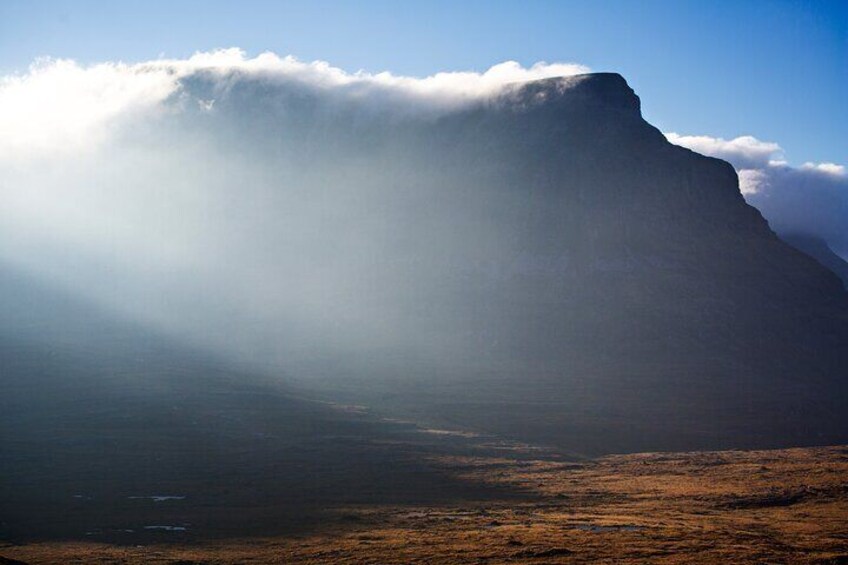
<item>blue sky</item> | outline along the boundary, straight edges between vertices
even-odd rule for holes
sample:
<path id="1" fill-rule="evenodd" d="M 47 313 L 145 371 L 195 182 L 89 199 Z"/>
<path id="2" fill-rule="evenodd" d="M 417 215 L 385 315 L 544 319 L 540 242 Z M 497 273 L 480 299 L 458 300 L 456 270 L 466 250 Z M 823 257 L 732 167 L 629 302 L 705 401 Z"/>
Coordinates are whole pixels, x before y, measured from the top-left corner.
<path id="1" fill-rule="evenodd" d="M 23 71 L 38 56 L 72 58 L 84 63 L 120 60 L 132 62 L 161 57 L 185 57 L 197 51 L 236 46 L 253 55 L 268 50 L 306 60 L 322 59 L 347 70 L 391 71 L 397 74 L 426 75 L 443 70 L 482 70 L 510 58 L 526 65 L 539 61 L 573 61 L 601 70 L 621 72 L 642 97 L 645 116 L 662 130 L 730 138 L 745 134 L 780 143 L 791 163 L 830 161 L 848 165 L 848 2 L 726 1 L 696 2 L 646 1 L 601 2 L 488 1 L 444 2 L 225 2 L 120 2 L 0 0 L 0 75 Z"/>

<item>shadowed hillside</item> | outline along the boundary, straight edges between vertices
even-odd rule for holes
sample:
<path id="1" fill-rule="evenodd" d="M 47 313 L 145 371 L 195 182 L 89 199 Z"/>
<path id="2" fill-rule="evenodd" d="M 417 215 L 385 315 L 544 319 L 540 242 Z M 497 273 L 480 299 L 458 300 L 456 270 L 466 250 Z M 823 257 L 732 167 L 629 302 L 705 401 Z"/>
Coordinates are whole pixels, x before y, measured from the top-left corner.
<path id="1" fill-rule="evenodd" d="M 148 540 L 183 541 L 225 536 L 293 533 L 345 520 L 343 509 L 346 505 L 484 499 L 499 490 L 455 480 L 425 460 L 432 452 L 449 453 L 458 446 L 437 444 L 411 426 L 381 422 L 360 409 L 307 401 L 277 381 L 241 371 L 207 353 L 203 354 L 121 320 L 7 269 L 0 274 L 0 293 L 8 302 L 0 332 L 0 354 L 3 388 L 0 407 L 0 540 L 75 539 L 137 543 Z"/>

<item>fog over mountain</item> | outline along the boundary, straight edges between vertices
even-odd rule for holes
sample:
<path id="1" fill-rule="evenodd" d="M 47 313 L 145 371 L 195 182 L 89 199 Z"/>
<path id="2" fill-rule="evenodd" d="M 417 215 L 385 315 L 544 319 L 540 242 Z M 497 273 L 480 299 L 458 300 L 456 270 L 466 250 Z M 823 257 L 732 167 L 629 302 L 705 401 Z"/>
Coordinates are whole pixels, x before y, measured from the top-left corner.
<path id="1" fill-rule="evenodd" d="M 281 316 L 306 324 L 338 323 L 321 319 L 362 308 L 333 284 L 360 284 L 350 269 L 366 271 L 343 247 L 358 245 L 344 236 L 363 217 L 356 203 L 378 197 L 395 172 L 382 164 L 377 172 L 354 156 L 337 162 L 342 146 L 358 145 L 353 129 L 336 140 L 330 139 L 337 117 L 363 131 L 377 123 L 423 123 L 489 97 L 514 81 L 585 71 L 580 65 L 537 65 L 527 70 L 508 62 L 483 73 L 445 73 L 421 80 L 388 75 L 347 74 L 324 63 L 307 64 L 269 54 L 252 59 L 232 50 L 198 55 L 187 61 L 165 61 L 131 66 L 106 64 L 84 69 L 69 61 L 42 61 L 27 76 L 7 78 L 0 93 L 3 155 L 0 165 L 4 203 L 2 260 L 64 286 L 105 307 L 193 340 L 250 346 L 266 338 L 275 341 Z M 357 226 L 357 237 L 364 246 L 391 245 L 375 232 L 386 221 L 377 217 Z M 238 344 L 241 333 L 223 325 L 249 323 L 248 344 Z M 220 335 L 204 335 L 210 327 L 221 327 Z M 356 170 L 367 178 L 343 177 Z M 348 214 L 347 226 L 333 219 Z M 315 131 L 307 131 L 307 122 L 315 119 Z M 365 325 L 353 333 L 367 335 Z"/>
<path id="2" fill-rule="evenodd" d="M 0 85 L 0 231 L 2 268 L 47 283 L 108 313 L 235 364 L 372 403 L 381 398 L 387 410 L 570 446 L 581 452 L 646 449 L 789 445 L 848 439 L 844 410 L 848 396 L 848 295 L 833 272 L 778 239 L 758 211 L 744 202 L 733 165 L 677 146 L 642 119 L 639 99 L 619 74 L 587 74 L 581 65 L 499 65 L 484 73 L 446 73 L 424 79 L 342 72 L 327 65 L 226 51 L 175 61 L 82 68 L 69 61 L 49 61 Z M 781 178 L 830 173 L 766 164 L 771 184 L 755 191 L 775 229 L 814 225 L 837 253 L 845 254 L 841 214 L 804 216 Z M 818 191 L 842 198 L 840 179 Z"/>

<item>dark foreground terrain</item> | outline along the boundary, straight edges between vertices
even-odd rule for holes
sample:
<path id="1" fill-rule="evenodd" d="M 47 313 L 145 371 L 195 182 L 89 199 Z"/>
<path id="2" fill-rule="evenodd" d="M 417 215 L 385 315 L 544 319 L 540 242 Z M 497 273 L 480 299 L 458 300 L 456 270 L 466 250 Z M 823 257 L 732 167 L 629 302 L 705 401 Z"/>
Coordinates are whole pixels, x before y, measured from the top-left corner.
<path id="1" fill-rule="evenodd" d="M 0 551 L 3 558 L 30 563 L 544 563 L 601 562 L 614 563 L 845 563 L 848 558 L 848 447 L 832 447 L 779 450 L 636 454 L 572 462 L 550 451 L 431 430 L 407 433 L 407 445 L 397 445 L 398 437 L 387 441 L 420 458 L 413 467 L 425 476 L 442 475 L 443 483 L 421 480 L 407 484 L 407 499 L 378 501 L 375 497 L 353 493 L 334 502 L 324 499 L 320 520 L 306 521 L 295 527 L 278 522 L 278 515 L 299 511 L 314 518 L 316 509 L 305 503 L 301 492 L 293 491 L 289 500 L 282 495 L 229 508 L 233 520 L 270 534 L 221 536 L 222 531 L 204 532 L 201 523 L 178 521 L 176 530 L 135 528 L 124 532 L 99 530 L 63 539 L 6 542 Z M 215 515 L 215 505 L 199 496 L 159 501 L 114 501 L 119 506 L 152 507 L 160 520 Z M 362 462 L 346 469 L 363 477 L 385 481 L 388 477 L 369 476 L 382 462 L 374 460 L 371 470 Z M 462 500 L 448 485 L 464 485 Z M 375 486 L 385 492 L 399 489 L 397 484 Z M 273 477 L 265 477 L 266 486 L 273 485 Z M 406 482 L 413 473 L 397 477 Z M 93 501 L 79 500 L 80 507 Z M 319 473 L 316 482 L 327 478 Z"/>

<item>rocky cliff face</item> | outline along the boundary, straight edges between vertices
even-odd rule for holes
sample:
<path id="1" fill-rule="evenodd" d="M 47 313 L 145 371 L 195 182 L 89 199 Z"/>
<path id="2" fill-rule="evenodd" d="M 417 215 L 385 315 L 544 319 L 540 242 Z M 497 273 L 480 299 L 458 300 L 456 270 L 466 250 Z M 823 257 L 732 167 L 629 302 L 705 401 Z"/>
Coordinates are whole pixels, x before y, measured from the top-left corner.
<path id="1" fill-rule="evenodd" d="M 745 204 L 739 192 L 736 175 L 730 165 L 668 144 L 639 114 L 639 101 L 618 75 L 593 75 L 562 82 L 554 81 L 532 84 L 517 93 L 518 101 L 491 113 L 489 136 L 518 141 L 525 146 L 507 152 L 514 156 L 512 177 L 503 180 L 515 190 L 536 197 L 525 205 L 531 220 L 523 224 L 524 252 L 535 257 L 545 253 L 568 257 L 570 269 L 551 287 L 557 322 L 573 321 L 578 332 L 612 352 L 616 347 L 607 336 L 616 335 L 615 342 L 632 344 L 634 354 L 643 347 L 653 362 L 671 352 L 683 359 L 719 354 L 736 362 L 764 363 L 776 373 L 791 366 L 793 371 L 816 372 L 823 357 L 838 358 L 839 345 L 845 345 L 846 297 L 836 278 L 780 241 L 755 209 Z M 814 358 L 807 358 L 798 350 L 820 344 Z M 624 353 L 623 363 L 636 360 Z M 505 121 L 510 131 L 499 131 Z"/>

